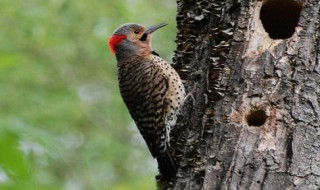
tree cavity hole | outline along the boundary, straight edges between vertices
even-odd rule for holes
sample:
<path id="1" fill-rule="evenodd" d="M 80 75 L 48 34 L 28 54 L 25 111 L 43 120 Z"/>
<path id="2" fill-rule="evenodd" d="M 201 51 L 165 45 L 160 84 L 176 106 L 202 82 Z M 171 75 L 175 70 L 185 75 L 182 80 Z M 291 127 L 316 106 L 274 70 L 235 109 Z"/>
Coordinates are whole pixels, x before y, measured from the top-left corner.
<path id="1" fill-rule="evenodd" d="M 299 20 L 302 7 L 299 3 L 293 0 L 263 0 L 263 4 L 260 10 L 260 19 L 265 30 L 269 34 L 270 38 L 275 39 L 286 39 L 292 37 L 295 31 L 295 27 L 297 26 Z"/>
<path id="2" fill-rule="evenodd" d="M 249 114 L 247 115 L 246 119 L 249 126 L 252 126 L 259 127 L 265 124 L 266 120 L 267 120 L 267 116 L 265 111 L 263 110 L 251 110 Z"/>

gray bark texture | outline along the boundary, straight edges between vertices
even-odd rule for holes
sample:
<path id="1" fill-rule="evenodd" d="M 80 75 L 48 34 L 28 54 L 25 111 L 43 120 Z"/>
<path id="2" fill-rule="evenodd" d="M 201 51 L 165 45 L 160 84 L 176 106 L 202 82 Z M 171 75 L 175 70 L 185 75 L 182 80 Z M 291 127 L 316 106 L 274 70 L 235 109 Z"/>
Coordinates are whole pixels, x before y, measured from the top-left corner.
<path id="1" fill-rule="evenodd" d="M 172 131 L 172 151 L 179 166 L 177 177 L 171 185 L 173 190 L 217 190 L 224 189 L 282 190 L 286 189 L 309 190 L 320 189 L 320 4 L 319 0 L 303 0 L 297 1 L 303 6 L 298 24 L 292 37 L 285 39 L 271 39 L 265 30 L 259 16 L 263 1 L 251 0 L 178 0 L 177 27 L 178 25 L 177 48 L 174 58 L 174 66 L 184 81 L 188 92 L 192 92 L 194 99 L 189 95 L 178 121 L 177 125 Z"/>

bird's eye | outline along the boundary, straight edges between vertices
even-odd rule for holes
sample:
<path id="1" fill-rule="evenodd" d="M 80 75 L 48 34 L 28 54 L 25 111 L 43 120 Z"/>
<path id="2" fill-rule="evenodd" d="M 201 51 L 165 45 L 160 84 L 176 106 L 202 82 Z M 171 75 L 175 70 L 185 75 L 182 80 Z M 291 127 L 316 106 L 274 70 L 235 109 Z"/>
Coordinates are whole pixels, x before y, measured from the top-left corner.
<path id="1" fill-rule="evenodd" d="M 135 34 L 139 34 L 139 30 L 135 30 L 134 32 Z"/>

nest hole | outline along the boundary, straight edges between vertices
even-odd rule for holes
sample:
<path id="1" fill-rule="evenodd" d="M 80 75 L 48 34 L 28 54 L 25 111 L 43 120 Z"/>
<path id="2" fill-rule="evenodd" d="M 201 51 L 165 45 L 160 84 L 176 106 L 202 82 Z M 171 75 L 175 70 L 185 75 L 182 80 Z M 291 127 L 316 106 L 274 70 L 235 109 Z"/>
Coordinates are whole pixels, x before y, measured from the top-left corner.
<path id="1" fill-rule="evenodd" d="M 267 116 L 265 111 L 263 110 L 251 110 L 249 114 L 247 115 L 246 119 L 249 126 L 252 126 L 259 127 L 265 124 L 266 120 L 267 120 Z"/>
<path id="2" fill-rule="evenodd" d="M 302 7 L 299 3 L 293 0 L 263 0 L 263 4 L 260 10 L 260 19 L 265 30 L 269 34 L 270 38 L 275 39 L 286 39 L 292 37 L 295 31 L 295 27 L 297 26 L 301 13 Z"/>

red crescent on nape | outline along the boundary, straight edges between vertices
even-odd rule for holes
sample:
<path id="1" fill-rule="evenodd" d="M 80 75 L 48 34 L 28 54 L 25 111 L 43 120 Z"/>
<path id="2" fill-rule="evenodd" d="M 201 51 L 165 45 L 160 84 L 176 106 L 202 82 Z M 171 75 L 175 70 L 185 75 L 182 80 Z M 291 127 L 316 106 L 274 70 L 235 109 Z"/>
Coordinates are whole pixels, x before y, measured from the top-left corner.
<path id="1" fill-rule="evenodd" d="M 125 39 L 128 37 L 125 35 L 114 35 L 110 37 L 108 42 L 109 46 L 110 49 L 113 54 L 116 53 L 116 46 L 120 43 Z"/>

